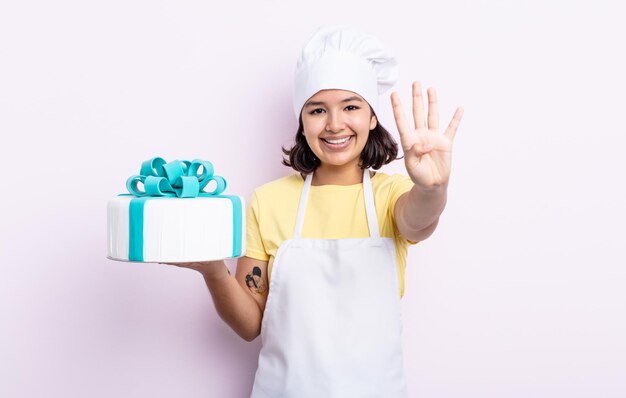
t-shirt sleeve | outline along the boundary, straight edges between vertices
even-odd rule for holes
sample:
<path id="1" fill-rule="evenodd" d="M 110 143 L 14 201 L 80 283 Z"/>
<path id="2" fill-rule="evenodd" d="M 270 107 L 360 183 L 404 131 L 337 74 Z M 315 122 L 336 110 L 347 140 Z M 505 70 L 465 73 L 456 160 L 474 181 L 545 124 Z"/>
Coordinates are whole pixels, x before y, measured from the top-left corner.
<path id="1" fill-rule="evenodd" d="M 396 174 L 390 188 L 389 199 L 389 211 L 391 212 L 390 216 L 392 220 L 394 231 L 397 236 L 401 236 L 396 223 L 394 210 L 397 202 L 401 195 L 411 190 L 414 184 L 410 177 L 400 174 Z M 420 241 L 413 241 L 408 239 L 403 240 L 412 246 Z"/>
<path id="2" fill-rule="evenodd" d="M 268 261 L 270 257 L 267 253 L 263 244 L 259 224 L 259 202 L 255 191 L 253 193 L 247 207 L 246 220 L 246 256 L 257 260 Z"/>

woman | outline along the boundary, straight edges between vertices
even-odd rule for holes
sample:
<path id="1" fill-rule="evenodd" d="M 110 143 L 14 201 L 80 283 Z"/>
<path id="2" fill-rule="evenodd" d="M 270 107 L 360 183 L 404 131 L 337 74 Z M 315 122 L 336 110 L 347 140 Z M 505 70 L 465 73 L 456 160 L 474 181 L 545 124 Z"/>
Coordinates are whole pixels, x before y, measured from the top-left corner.
<path id="1" fill-rule="evenodd" d="M 404 266 L 407 247 L 430 236 L 435 229 L 446 202 L 446 193 L 450 172 L 452 143 L 463 112 L 459 107 L 445 132 L 439 132 L 435 89 L 428 89 L 429 109 L 425 116 L 420 83 L 413 83 L 413 127 L 406 121 L 397 92 L 391 95 L 394 116 L 399 132 L 408 176 L 371 173 L 369 168 L 378 169 L 396 158 L 397 146 L 377 118 L 378 96 L 392 86 L 397 78 L 397 66 L 393 55 L 375 38 L 346 26 L 327 26 L 319 29 L 309 38 L 297 63 L 294 90 L 294 111 L 300 123 L 294 146 L 283 151 L 289 157 L 282 162 L 298 172 L 258 187 L 249 201 L 246 256 L 239 258 L 235 278 L 231 277 L 223 261 L 200 263 L 176 264 L 198 270 L 203 274 L 220 317 L 248 342 L 261 335 L 262 344 L 252 397 L 407 397 L 401 346 L 400 300 L 404 285 Z"/>

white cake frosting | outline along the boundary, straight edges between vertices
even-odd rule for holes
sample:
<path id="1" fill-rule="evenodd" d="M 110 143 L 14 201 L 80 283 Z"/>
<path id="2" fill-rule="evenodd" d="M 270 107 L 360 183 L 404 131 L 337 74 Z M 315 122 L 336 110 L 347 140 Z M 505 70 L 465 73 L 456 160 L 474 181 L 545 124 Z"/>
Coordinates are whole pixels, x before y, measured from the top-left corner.
<path id="1" fill-rule="evenodd" d="M 246 218 L 245 220 L 246 207 L 244 199 L 238 196 L 242 206 L 234 206 L 230 198 L 223 196 L 201 196 L 193 198 L 155 197 L 145 200 L 143 206 L 142 253 L 141 259 L 129 258 L 130 244 L 130 202 L 138 197 L 132 196 L 117 196 L 109 201 L 107 206 L 108 228 L 108 259 L 125 261 L 160 262 L 182 262 L 205 261 L 239 257 L 245 254 Z"/>

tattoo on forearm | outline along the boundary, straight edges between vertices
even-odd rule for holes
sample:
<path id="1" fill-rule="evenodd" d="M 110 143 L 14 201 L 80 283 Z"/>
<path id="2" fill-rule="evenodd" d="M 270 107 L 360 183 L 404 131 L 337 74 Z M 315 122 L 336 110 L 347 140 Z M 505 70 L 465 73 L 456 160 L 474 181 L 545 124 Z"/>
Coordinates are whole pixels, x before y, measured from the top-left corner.
<path id="1" fill-rule="evenodd" d="M 252 271 L 246 275 L 246 284 L 251 292 L 259 294 L 263 293 L 267 290 L 264 282 L 261 276 L 261 269 L 258 267 L 254 267 Z"/>

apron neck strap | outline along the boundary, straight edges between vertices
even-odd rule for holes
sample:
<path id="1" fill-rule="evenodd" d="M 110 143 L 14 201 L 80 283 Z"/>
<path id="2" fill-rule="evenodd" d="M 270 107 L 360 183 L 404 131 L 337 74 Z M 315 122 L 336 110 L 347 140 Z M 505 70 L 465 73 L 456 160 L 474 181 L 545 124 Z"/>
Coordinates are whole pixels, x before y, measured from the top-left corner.
<path id="1" fill-rule="evenodd" d="M 374 238 L 378 238 L 380 237 L 374 199 L 374 196 L 368 168 L 363 171 L 363 192 L 366 210 L 366 213 L 370 237 Z M 302 191 L 298 209 L 297 217 L 294 232 L 294 239 L 300 239 L 303 226 L 304 217 L 312 179 L 314 173 L 310 173 L 306 177 Z"/>

